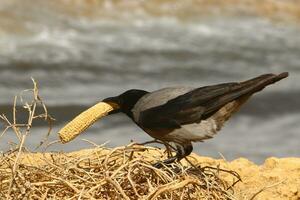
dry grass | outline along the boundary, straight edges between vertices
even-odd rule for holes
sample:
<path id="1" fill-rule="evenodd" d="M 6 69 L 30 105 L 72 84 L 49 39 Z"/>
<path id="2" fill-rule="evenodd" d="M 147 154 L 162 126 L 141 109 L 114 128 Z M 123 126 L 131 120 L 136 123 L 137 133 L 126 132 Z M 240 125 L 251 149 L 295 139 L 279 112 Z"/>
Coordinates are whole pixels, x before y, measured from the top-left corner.
<path id="1" fill-rule="evenodd" d="M 37 160 L 37 156 L 24 154 L 20 157 L 17 166 L 17 170 L 13 171 L 14 164 L 18 158 L 18 153 L 7 153 L 2 156 L 1 172 L 0 177 L 2 179 L 0 196 L 1 198 L 10 197 L 13 199 L 20 199 L 24 198 L 35 199 L 47 198 L 60 199 L 166 199 L 233 199 L 233 189 L 230 184 L 219 178 L 221 173 L 227 173 L 215 168 L 200 167 L 196 168 L 189 166 L 184 166 L 177 163 L 162 169 L 155 168 L 151 165 L 151 161 L 155 160 L 164 153 L 156 149 L 132 145 L 134 146 L 120 147 L 112 150 L 101 147 L 75 155 L 69 154 L 41 154 Z"/>
<path id="2" fill-rule="evenodd" d="M 234 193 L 233 185 L 240 180 L 238 175 L 233 172 L 211 167 L 204 167 L 196 166 L 188 162 L 181 163 L 177 163 L 158 169 L 152 166 L 153 162 L 165 158 L 166 153 L 159 149 L 131 144 L 125 147 L 118 147 L 114 149 L 110 149 L 97 145 L 92 149 L 71 153 L 32 153 L 25 145 L 25 141 L 31 130 L 33 121 L 42 118 L 50 124 L 52 119 L 49 115 L 46 106 L 40 98 L 36 82 L 33 79 L 34 89 L 23 91 L 20 97 L 16 97 L 14 101 L 13 111 L 13 119 L 9 120 L 5 115 L 1 114 L 1 119 L 4 123 L 6 128 L 2 131 L 1 137 L 11 128 L 19 140 L 16 146 L 12 146 L 11 150 L 3 153 L 0 157 L 0 199 L 120 199 L 234 199 L 233 195 Z M 17 123 L 18 115 L 16 108 L 18 99 L 20 99 L 25 111 L 28 115 L 27 123 L 21 124 Z M 219 177 L 224 173 L 231 176 L 233 181 L 227 182 Z M 33 98 L 29 101 L 24 101 L 22 95 L 26 92 L 32 94 Z M 37 113 L 37 110 L 42 110 L 42 113 Z M 50 134 L 51 126 L 50 127 L 47 136 Z M 43 140 L 41 144 L 46 143 Z"/>

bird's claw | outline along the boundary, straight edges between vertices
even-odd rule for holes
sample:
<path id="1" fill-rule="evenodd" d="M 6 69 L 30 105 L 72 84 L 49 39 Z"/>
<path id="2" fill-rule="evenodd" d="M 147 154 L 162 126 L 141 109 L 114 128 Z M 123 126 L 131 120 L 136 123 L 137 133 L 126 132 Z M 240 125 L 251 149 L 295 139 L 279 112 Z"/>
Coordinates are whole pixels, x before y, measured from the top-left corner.
<path id="1" fill-rule="evenodd" d="M 162 162 L 157 162 L 152 165 L 152 166 L 158 169 L 162 168 L 164 166 Z"/>

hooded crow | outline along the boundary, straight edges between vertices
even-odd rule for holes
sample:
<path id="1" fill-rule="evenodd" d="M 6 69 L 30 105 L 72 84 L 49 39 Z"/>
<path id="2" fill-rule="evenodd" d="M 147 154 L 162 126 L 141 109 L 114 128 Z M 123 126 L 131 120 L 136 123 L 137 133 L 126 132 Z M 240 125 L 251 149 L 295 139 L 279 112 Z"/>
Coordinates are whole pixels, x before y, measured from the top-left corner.
<path id="1" fill-rule="evenodd" d="M 152 137 L 164 143 L 173 143 L 176 147 L 176 155 L 163 161 L 164 164 L 168 164 L 177 160 L 178 161 L 187 156 L 191 153 L 193 149 L 192 142 L 199 142 L 213 137 L 222 127 L 227 120 L 255 93 L 262 90 L 267 86 L 287 77 L 289 73 L 285 72 L 280 74 L 266 74 L 241 82 L 232 82 L 206 86 L 198 88 L 186 87 L 175 87 L 165 88 L 152 92 L 148 92 L 143 90 L 133 89 L 127 91 L 115 97 L 110 97 L 102 100 L 109 104 L 118 105 L 118 108 L 107 114 L 112 114 L 120 112 L 125 113 L 138 126 Z"/>

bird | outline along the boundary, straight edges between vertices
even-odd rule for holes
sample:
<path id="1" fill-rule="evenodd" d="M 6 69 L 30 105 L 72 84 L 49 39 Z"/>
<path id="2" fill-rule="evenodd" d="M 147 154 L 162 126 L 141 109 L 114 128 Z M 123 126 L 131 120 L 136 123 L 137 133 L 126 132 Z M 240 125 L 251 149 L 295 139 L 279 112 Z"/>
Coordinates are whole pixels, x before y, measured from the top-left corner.
<path id="1" fill-rule="evenodd" d="M 119 112 L 124 113 L 140 128 L 156 140 L 169 144 L 170 143 L 175 144 L 176 154 L 158 163 L 156 166 L 161 166 L 162 163 L 167 165 L 180 160 L 191 154 L 193 150 L 192 142 L 201 142 L 214 136 L 223 127 L 225 122 L 235 113 L 239 110 L 242 105 L 255 93 L 259 92 L 267 86 L 289 76 L 288 72 L 284 72 L 279 74 L 264 74 L 248 80 L 240 82 L 230 82 L 211 85 L 196 88 L 183 86 L 165 88 L 150 92 L 138 89 L 131 89 L 126 91 L 120 95 L 103 99 L 102 101 L 114 105 L 118 105 L 118 108 L 109 112 L 108 115 L 114 114 Z"/>

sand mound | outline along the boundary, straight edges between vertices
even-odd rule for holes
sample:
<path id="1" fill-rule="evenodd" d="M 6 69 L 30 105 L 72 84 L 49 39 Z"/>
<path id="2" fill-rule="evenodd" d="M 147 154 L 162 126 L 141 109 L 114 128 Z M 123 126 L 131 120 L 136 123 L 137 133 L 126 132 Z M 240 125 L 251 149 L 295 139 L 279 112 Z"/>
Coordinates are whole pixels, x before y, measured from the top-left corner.
<path id="1" fill-rule="evenodd" d="M 242 182 L 238 182 L 235 186 L 235 190 L 237 199 L 291 199 L 300 200 L 300 158 L 277 158 L 273 157 L 266 159 L 263 165 L 257 165 L 244 158 L 240 158 L 235 160 L 231 162 L 227 162 L 223 160 L 215 160 L 211 158 L 195 156 L 198 162 L 202 163 L 202 165 L 206 165 L 213 166 L 219 164 L 221 168 L 223 168 L 235 171 L 241 176 Z M 227 180 L 231 178 L 225 176 L 224 179 Z"/>

